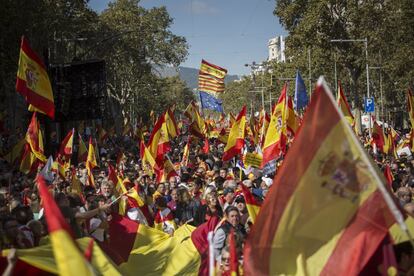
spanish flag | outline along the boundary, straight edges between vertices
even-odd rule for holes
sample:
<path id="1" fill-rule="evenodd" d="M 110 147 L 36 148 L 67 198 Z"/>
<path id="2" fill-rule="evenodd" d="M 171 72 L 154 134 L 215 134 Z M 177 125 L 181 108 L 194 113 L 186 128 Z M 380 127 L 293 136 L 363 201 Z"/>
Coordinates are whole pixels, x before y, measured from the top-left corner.
<path id="1" fill-rule="evenodd" d="M 16 253 L 18 260 L 13 275 L 56 275 L 60 274 L 59 268 L 54 255 L 54 250 L 52 244 L 48 243 L 37 247 L 26 249 L 17 249 Z M 77 239 L 76 242 L 81 251 L 87 251 L 92 244 L 89 261 L 97 274 L 105 276 L 114 276 L 121 275 L 117 267 L 105 254 L 100 247 L 100 246 L 94 243 L 92 245 L 93 239 L 86 237 L 85 238 Z M 9 250 L 2 250 L 2 254 L 5 258 L 8 254 Z"/>
<path id="2" fill-rule="evenodd" d="M 337 104 L 339 108 L 344 115 L 344 116 L 351 126 L 355 125 L 354 124 L 354 118 L 350 108 L 348 102 L 342 89 L 341 83 L 338 79 L 337 103 Z"/>
<path id="3" fill-rule="evenodd" d="M 224 127 L 223 127 L 220 132 L 218 138 L 218 142 L 224 144 L 226 144 L 228 140 L 228 136 L 229 136 L 227 131 L 225 130 L 228 130 Z"/>
<path id="4" fill-rule="evenodd" d="M 169 158 L 165 157 L 163 163 L 164 161 L 162 169 L 158 172 L 156 172 L 157 174 L 157 182 L 160 183 L 168 181 L 169 178 L 173 176 L 178 176 L 177 172 L 175 170 L 174 166 Z"/>
<path id="5" fill-rule="evenodd" d="M 173 111 L 170 109 L 169 107 L 165 113 L 165 119 L 167 126 L 168 133 L 171 138 L 173 138 L 177 137 L 180 133 L 179 129 L 178 129 L 176 121 L 174 115 Z"/>
<path id="6" fill-rule="evenodd" d="M 26 133 L 26 142 L 30 145 L 30 149 L 32 153 L 36 156 L 37 159 L 44 163 L 46 162 L 46 158 L 44 155 L 43 138 L 42 133 L 40 129 L 38 120 L 37 119 L 36 112 L 34 112 Z"/>
<path id="7" fill-rule="evenodd" d="M 73 151 L 73 145 L 74 129 L 72 129 L 66 136 L 62 142 L 60 146 L 59 153 L 60 156 L 65 157 L 65 161 L 69 161 L 72 155 Z"/>
<path id="8" fill-rule="evenodd" d="M 78 140 L 79 144 L 78 153 L 78 163 L 85 162 L 87 161 L 88 156 L 88 152 L 85 144 L 80 134 L 78 134 Z"/>
<path id="9" fill-rule="evenodd" d="M 93 275 L 92 267 L 85 259 L 73 238 L 71 230 L 65 219 L 61 213 L 56 203 L 49 192 L 43 177 L 39 176 L 37 179 L 39 191 L 42 200 L 49 232 L 49 236 L 52 246 L 58 271 L 60 275 L 71 275 L 75 276 L 82 275 Z"/>
<path id="10" fill-rule="evenodd" d="M 387 141 L 387 137 L 385 135 L 382 127 L 374 120 L 372 134 L 373 143 L 376 145 L 377 149 L 378 150 L 386 154 L 388 153 Z"/>
<path id="11" fill-rule="evenodd" d="M 20 161 L 20 165 L 19 169 L 22 173 L 29 174 L 35 174 L 39 164 L 39 160 L 37 159 L 35 154 L 31 151 L 30 145 L 27 143 L 25 143 L 24 148 L 23 154 Z"/>
<path id="12" fill-rule="evenodd" d="M 46 114 L 51 118 L 54 119 L 55 110 L 53 94 L 51 84 L 47 73 L 47 69 L 43 62 L 35 52 L 31 49 L 27 39 L 23 36 L 21 40 L 21 44 L 16 83 L 16 88 L 17 92 L 24 96 L 26 100 L 33 108 L 28 108 Z"/>
<path id="13" fill-rule="evenodd" d="M 193 100 L 187 107 L 184 113 L 186 117 L 190 120 L 190 131 L 193 135 L 202 139 L 203 139 L 205 134 L 206 134 L 206 128 L 204 120 L 201 116 L 199 112 L 198 107 Z"/>
<path id="14" fill-rule="evenodd" d="M 251 219 L 253 223 L 254 223 L 259 212 L 261 207 L 261 203 L 255 198 L 251 192 L 245 185 L 241 184 L 241 187 L 244 198 L 245 198 L 246 206 L 249 216 Z"/>
<path id="15" fill-rule="evenodd" d="M 95 186 L 94 178 L 92 170 L 96 167 L 97 167 L 97 163 L 96 158 L 94 146 L 92 142 L 92 137 L 90 137 L 89 144 L 88 155 L 86 163 L 86 166 L 88 174 L 88 184 L 92 186 Z"/>
<path id="16" fill-rule="evenodd" d="M 154 173 L 158 174 L 158 173 L 160 170 L 159 166 L 156 162 L 156 161 L 150 151 L 145 145 L 143 140 L 141 140 L 140 145 L 140 157 L 142 164 L 142 166 L 143 170 L 152 175 L 152 173 Z M 149 170 L 148 166 L 149 164 L 150 168 Z"/>
<path id="17" fill-rule="evenodd" d="M 286 126 L 289 131 L 294 135 L 296 134 L 299 128 L 299 120 L 298 120 L 295 112 L 293 106 L 293 102 L 291 97 L 288 97 L 287 100 L 287 104 L 286 109 L 287 107 L 286 116 Z"/>
<path id="18" fill-rule="evenodd" d="M 151 135 L 147 144 L 149 151 L 154 158 L 157 163 L 161 164 L 163 160 L 163 155 L 170 151 L 171 147 L 170 148 L 170 143 L 165 115 L 165 113 L 161 116 L 160 116 L 153 128 Z"/>
<path id="19" fill-rule="evenodd" d="M 268 127 L 263 145 L 263 155 L 262 166 L 275 159 L 286 152 L 287 133 L 287 129 L 286 122 L 288 112 L 287 111 L 287 83 L 285 83 L 280 96 L 277 104 L 273 110 L 270 122 Z"/>
<path id="20" fill-rule="evenodd" d="M 181 162 L 181 166 L 185 166 L 185 168 L 188 164 L 189 156 L 191 145 L 191 135 L 189 135 L 187 141 L 187 142 L 183 150 L 183 153 Z"/>
<path id="21" fill-rule="evenodd" d="M 322 77 L 313 95 L 301 128 L 281 167 L 267 196 L 245 245 L 244 252 L 244 270 L 246 275 L 358 275 L 387 234 L 389 228 L 395 221 L 388 206 L 394 211 L 398 209 L 386 189 L 380 175 L 355 136 L 344 116 L 339 110 Z"/>
<path id="22" fill-rule="evenodd" d="M 224 149 L 224 153 L 222 158 L 224 162 L 229 160 L 238 154 L 240 154 L 243 147 L 245 143 L 244 139 L 245 135 L 246 117 L 246 106 L 243 106 L 242 110 L 240 112 L 237 117 L 235 122 L 232 126 L 230 131 L 228 140 L 226 145 Z"/>

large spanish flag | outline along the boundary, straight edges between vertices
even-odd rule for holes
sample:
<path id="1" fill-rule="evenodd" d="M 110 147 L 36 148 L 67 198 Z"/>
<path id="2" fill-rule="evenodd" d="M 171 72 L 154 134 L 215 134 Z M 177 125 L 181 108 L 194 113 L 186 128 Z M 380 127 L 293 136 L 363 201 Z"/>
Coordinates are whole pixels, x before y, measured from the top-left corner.
<path id="1" fill-rule="evenodd" d="M 266 133 L 262 149 L 263 155 L 262 166 L 271 161 L 277 158 L 281 155 L 285 153 L 286 149 L 287 133 L 287 117 L 288 113 L 287 100 L 287 84 L 286 82 L 283 88 L 277 104 L 273 110 L 270 122 L 268 127 Z"/>
<path id="2" fill-rule="evenodd" d="M 54 117 L 55 110 L 53 94 L 51 84 L 47 73 L 47 69 L 43 62 L 35 52 L 31 48 L 26 38 L 23 36 L 21 40 L 21 44 L 16 83 L 16 88 L 17 92 L 24 96 L 27 102 L 36 110 L 46 114 L 53 119 Z"/>
<path id="3" fill-rule="evenodd" d="M 333 98 L 322 77 L 313 95 L 301 128 L 280 169 L 267 196 L 245 245 L 244 263 L 245 275 L 357 275 L 368 261 L 387 233 L 389 227 L 394 221 L 388 205 L 396 212 L 396 207 L 385 187 L 377 169 L 372 163 L 351 129 L 343 114 L 339 111 Z"/>
<path id="4" fill-rule="evenodd" d="M 75 276 L 82 275 L 93 275 L 92 267 L 86 260 L 79 249 L 71 234 L 72 232 L 70 228 L 48 190 L 44 178 L 38 175 L 37 181 L 40 195 L 42 199 L 44 209 L 49 232 L 49 236 L 52 246 L 58 271 L 60 275 L 71 275 Z"/>
<path id="5" fill-rule="evenodd" d="M 224 153 L 222 157 L 223 161 L 227 161 L 234 157 L 235 156 L 240 153 L 245 143 L 244 139 L 245 135 L 246 119 L 246 106 L 243 106 L 242 110 L 241 110 L 236 119 L 236 120 L 232 126 L 230 131 L 227 143 L 224 149 Z"/>

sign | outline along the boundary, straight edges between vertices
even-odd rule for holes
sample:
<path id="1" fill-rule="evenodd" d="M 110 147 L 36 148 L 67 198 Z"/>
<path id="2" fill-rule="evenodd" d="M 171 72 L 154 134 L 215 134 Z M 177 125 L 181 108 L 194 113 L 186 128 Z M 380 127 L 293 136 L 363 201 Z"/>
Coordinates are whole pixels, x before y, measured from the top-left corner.
<path id="1" fill-rule="evenodd" d="M 245 166 L 249 166 L 259 168 L 261 167 L 262 159 L 263 159 L 261 154 L 255 153 L 246 153 L 244 162 Z"/>
<path id="2" fill-rule="evenodd" d="M 365 98 L 364 104 L 365 108 L 365 112 L 370 113 L 370 112 L 374 112 L 375 110 L 374 98 L 372 97 L 368 98 Z"/>

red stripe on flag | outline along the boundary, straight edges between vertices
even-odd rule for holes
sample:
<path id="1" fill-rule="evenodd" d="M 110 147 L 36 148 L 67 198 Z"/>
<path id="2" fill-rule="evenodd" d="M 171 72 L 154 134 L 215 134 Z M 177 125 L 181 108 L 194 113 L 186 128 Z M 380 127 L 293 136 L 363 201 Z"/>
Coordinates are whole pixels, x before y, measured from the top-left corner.
<path id="1" fill-rule="evenodd" d="M 191 239 L 194 245 L 198 251 L 201 257 L 201 262 L 199 270 L 199 275 L 209 275 L 208 267 L 209 261 L 208 247 L 209 247 L 207 239 L 208 232 L 213 231 L 216 227 L 220 220 L 217 216 L 213 216 L 206 222 L 197 227 L 191 234 Z"/>
<path id="2" fill-rule="evenodd" d="M 202 60 L 202 64 L 205 64 L 216 69 L 224 72 L 227 73 L 227 70 L 216 65 L 212 64 L 208 62 L 203 59 Z"/>
<path id="3" fill-rule="evenodd" d="M 37 108 L 38 109 L 46 113 L 49 117 L 54 118 L 55 111 L 55 107 L 53 102 L 48 99 L 43 97 L 37 93 L 33 91 L 27 86 L 26 81 L 19 78 L 17 78 L 16 85 L 16 91 L 18 92 L 22 95 L 26 97 L 27 102 L 31 104 Z"/>
<path id="4" fill-rule="evenodd" d="M 46 71 L 46 67 L 43 62 L 40 58 L 32 49 L 29 44 L 28 40 L 23 36 L 22 35 L 21 44 L 21 50 L 31 59 L 37 63 Z"/>
<path id="5" fill-rule="evenodd" d="M 357 211 L 353 219 L 350 221 L 348 226 L 341 235 L 332 254 L 327 261 L 320 275 L 358 275 L 362 270 L 388 232 L 389 228 L 395 222 L 382 196 L 381 192 L 377 190 L 369 197 Z M 382 227 L 387 224 L 389 227 Z M 374 208 L 371 206 L 377 206 Z"/>
<path id="6" fill-rule="evenodd" d="M 227 161 L 231 159 L 233 157 L 241 153 L 241 149 L 243 148 L 244 144 L 244 139 L 237 139 L 235 145 L 231 148 L 224 152 L 223 155 L 222 159 L 223 161 Z"/>

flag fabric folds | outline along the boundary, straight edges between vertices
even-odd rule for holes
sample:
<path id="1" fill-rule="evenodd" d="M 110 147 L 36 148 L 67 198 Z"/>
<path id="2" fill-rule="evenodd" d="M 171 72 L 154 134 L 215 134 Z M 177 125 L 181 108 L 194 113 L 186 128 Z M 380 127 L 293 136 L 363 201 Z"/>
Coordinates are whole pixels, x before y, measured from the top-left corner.
<path id="1" fill-rule="evenodd" d="M 192 101 L 187 107 L 184 113 L 186 117 L 190 120 L 190 130 L 193 135 L 202 139 L 203 139 L 206 133 L 206 128 L 204 119 L 201 116 L 199 112 L 198 107 L 194 101 Z"/>
<path id="2" fill-rule="evenodd" d="M 88 176 L 88 185 L 95 186 L 95 183 L 93 174 L 92 170 L 96 167 L 97 167 L 97 163 L 96 159 L 95 150 L 92 140 L 92 137 L 90 137 L 89 142 L 88 156 L 87 157 L 86 165 Z"/>
<path id="3" fill-rule="evenodd" d="M 341 83 L 342 82 L 338 81 L 337 101 L 337 104 L 339 108 L 342 112 L 345 118 L 349 123 L 352 127 L 354 124 L 354 118 L 350 108 L 349 105 L 342 88 Z"/>
<path id="4" fill-rule="evenodd" d="M 298 69 L 296 73 L 295 84 L 295 91 L 294 98 L 295 110 L 300 110 L 306 107 L 309 101 L 304 81 L 301 76 L 299 71 Z"/>
<path id="5" fill-rule="evenodd" d="M 201 91 L 199 92 L 200 96 L 200 99 L 201 105 L 203 109 L 207 109 L 223 113 L 222 102 L 221 100 L 211 95 L 206 92 Z"/>
<path id="6" fill-rule="evenodd" d="M 49 236 L 52 246 L 57 268 L 60 275 L 70 275 L 74 276 L 81 275 L 93 275 L 92 267 L 86 260 L 80 251 L 73 238 L 71 230 L 65 219 L 59 209 L 59 208 L 49 192 L 43 177 L 39 176 L 37 180 L 40 195 L 42 199 L 44 209 L 49 232 Z"/>
<path id="7" fill-rule="evenodd" d="M 160 116 L 155 124 L 148 142 L 147 146 L 151 154 L 154 158 L 158 165 L 162 165 L 163 159 L 164 154 L 168 153 L 171 149 L 170 144 L 170 140 L 169 140 L 167 124 L 165 118 L 165 113 Z"/>
<path id="8" fill-rule="evenodd" d="M 56 275 L 60 273 L 54 254 L 54 250 L 52 244 L 48 243 L 48 244 L 28 249 L 17 249 L 16 255 L 18 259 L 31 266 L 43 272 L 52 273 Z M 95 243 L 93 243 L 92 251 L 90 255 L 90 263 L 98 274 L 106 276 L 121 275 L 121 274 L 115 264 L 108 258 L 100 247 Z M 77 239 L 76 243 L 82 252 L 87 250 L 93 240 L 91 238 L 85 237 L 86 238 Z M 6 257 L 10 250 L 4 250 L 1 254 Z M 23 275 L 33 275 L 31 274 L 20 274 Z M 15 271 L 19 271 L 18 266 Z M 74 276 L 79 276 L 82 274 L 78 274 Z M 34 274 L 37 275 L 45 275 L 43 274 Z"/>
<path id="9" fill-rule="evenodd" d="M 227 143 L 224 149 L 223 157 L 222 158 L 224 162 L 229 160 L 238 154 L 240 154 L 245 142 L 244 139 L 245 135 L 246 117 L 246 106 L 243 106 L 234 123 L 231 128 L 227 142 Z"/>
<path id="10" fill-rule="evenodd" d="M 245 185 L 241 184 L 241 187 L 244 198 L 245 198 L 246 206 L 249 216 L 251 219 L 253 223 L 254 223 L 258 214 L 260 210 L 261 204 L 262 203 L 258 202 L 252 193 Z"/>
<path id="11" fill-rule="evenodd" d="M 17 92 L 24 96 L 28 104 L 32 106 L 32 111 L 38 111 L 47 115 L 54 120 L 55 110 L 53 94 L 51 84 L 47 73 L 47 69 L 43 62 L 35 52 L 31 48 L 26 38 L 23 36 L 21 40 L 20 54 L 19 59 L 16 84 L 16 88 Z"/>
<path id="12" fill-rule="evenodd" d="M 244 263 L 245 275 L 357 275 L 368 261 L 389 230 L 394 221 L 388 205 L 395 211 L 396 207 L 387 191 L 376 169 L 363 149 L 343 115 L 338 109 L 322 77 L 313 95 L 301 128 L 280 169 L 267 196 L 245 245 Z"/>
<path id="13" fill-rule="evenodd" d="M 199 82 L 198 87 L 200 91 L 204 91 L 210 93 L 217 93 L 224 92 L 224 80 L 226 73 L 227 75 L 227 70 L 216 65 L 210 63 L 202 59 L 201 66 L 199 72 L 199 76 L 198 80 Z"/>
<path id="14" fill-rule="evenodd" d="M 287 112 L 287 83 L 285 83 L 280 96 L 278 102 L 273 111 L 271 117 L 264 141 L 262 149 L 263 149 L 263 155 L 262 166 L 266 165 L 269 162 L 276 159 L 280 156 L 285 153 L 286 149 L 287 135 L 287 131 L 286 120 L 288 112 Z"/>

